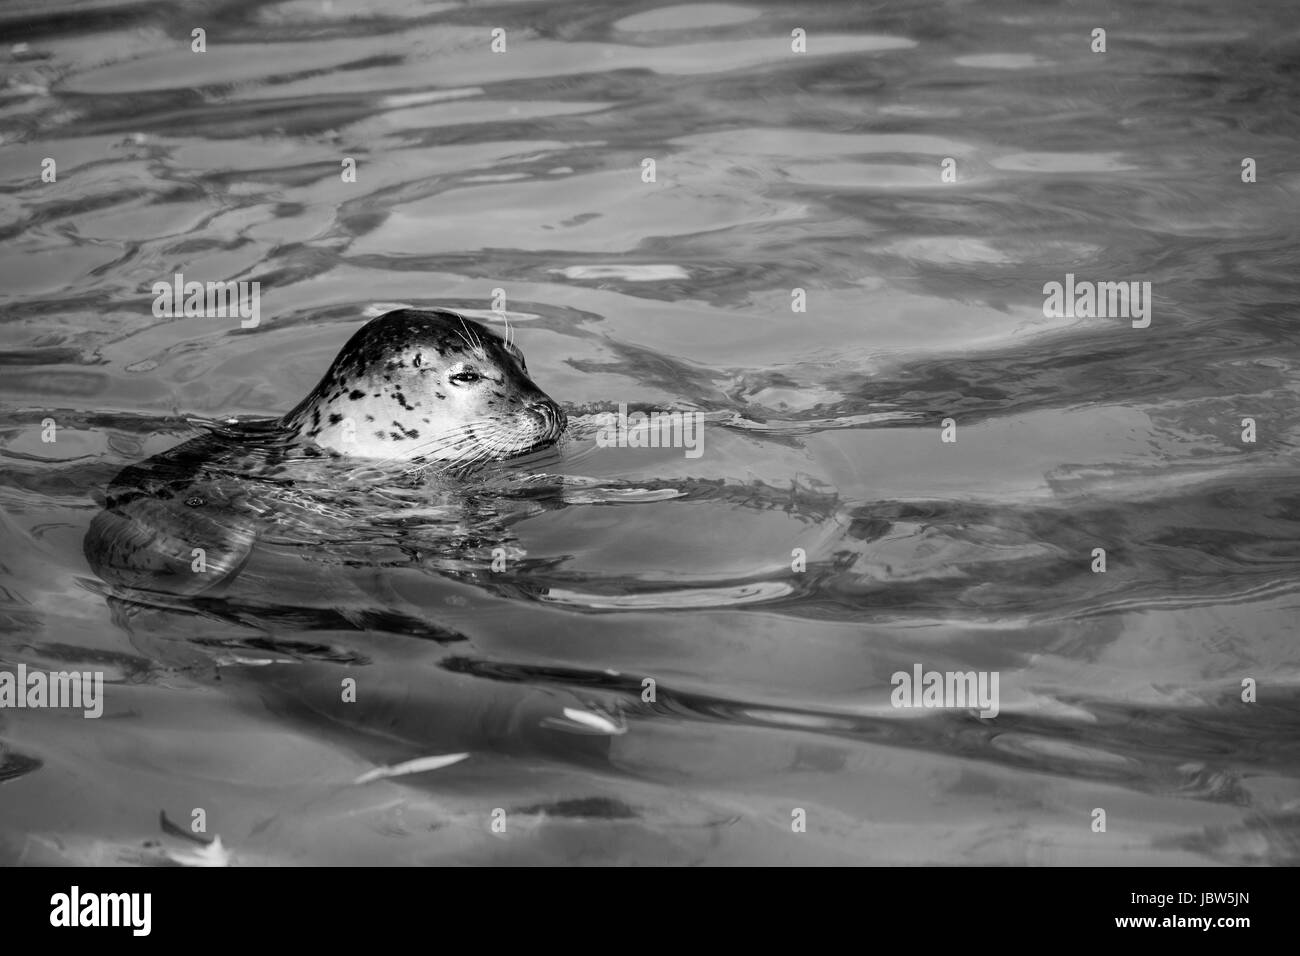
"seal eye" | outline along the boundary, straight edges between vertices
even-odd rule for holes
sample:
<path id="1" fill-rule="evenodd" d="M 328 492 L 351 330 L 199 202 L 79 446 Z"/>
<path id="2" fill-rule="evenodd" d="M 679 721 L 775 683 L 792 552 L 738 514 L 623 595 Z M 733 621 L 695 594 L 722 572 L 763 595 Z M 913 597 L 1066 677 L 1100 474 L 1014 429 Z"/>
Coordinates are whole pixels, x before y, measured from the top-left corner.
<path id="1" fill-rule="evenodd" d="M 482 377 L 479 373 L 472 371 L 464 371 L 450 376 L 450 381 L 460 384 L 469 384 L 479 381 Z"/>

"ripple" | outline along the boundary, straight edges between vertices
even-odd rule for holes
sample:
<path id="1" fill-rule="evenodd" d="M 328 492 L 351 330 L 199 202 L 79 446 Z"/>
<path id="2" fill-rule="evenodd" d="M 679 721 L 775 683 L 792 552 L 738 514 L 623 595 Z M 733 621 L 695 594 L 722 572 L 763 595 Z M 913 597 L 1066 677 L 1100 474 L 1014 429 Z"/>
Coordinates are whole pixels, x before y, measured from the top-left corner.
<path id="1" fill-rule="evenodd" d="M 268 24 L 296 26 L 311 23 L 330 23 L 344 21 L 360 21 L 379 18 L 412 19 L 435 15 L 446 11 L 460 9 L 460 4 L 405 0 L 288 0 L 284 2 L 272 4 L 257 11 L 257 19 Z"/>
<path id="2" fill-rule="evenodd" d="M 990 160 L 990 165 L 998 169 L 1015 172 L 1056 173 L 1106 173 L 1135 171 L 1139 168 L 1124 161 L 1121 153 L 1096 153 L 1076 152 L 1062 153 L 1038 152 L 1024 152 L 1001 156 Z"/>
<path id="3" fill-rule="evenodd" d="M 559 274 L 568 279 L 581 280 L 621 279 L 626 281 L 645 282 L 685 279 L 691 278 L 689 272 L 681 266 L 670 264 L 588 264 L 569 266 L 562 269 L 549 270 L 554 274 Z"/>
<path id="4" fill-rule="evenodd" d="M 975 68 L 1017 70 L 1051 65 L 1051 61 L 1044 60 L 1031 54 L 1017 53 L 988 53 L 962 56 L 955 58 L 953 62 L 958 65 Z"/>
<path id="5" fill-rule="evenodd" d="M 43 761 L 12 750 L 5 749 L 0 751 L 0 784 L 11 781 L 41 769 Z"/>
<path id="6" fill-rule="evenodd" d="M 613 24 L 613 29 L 625 32 L 644 32 L 694 29 L 747 22 L 759 18 L 762 14 L 761 10 L 737 5 L 716 3 L 702 3 L 700 4 L 679 4 L 656 8 L 622 18 Z"/>
<path id="7" fill-rule="evenodd" d="M 623 488 L 597 488 L 584 489 L 565 489 L 563 495 L 566 502 L 573 504 L 630 504 L 656 502 L 674 499 L 684 495 L 683 491 L 671 488 L 653 489 Z"/>
<path id="8" fill-rule="evenodd" d="M 727 607 L 744 605 L 776 600 L 794 593 L 792 586 L 782 582 L 762 582 L 732 587 L 693 588 L 668 591 L 610 594 L 586 593 L 564 588 L 550 588 L 542 598 L 545 602 L 597 609 L 655 609 Z"/>
<path id="9" fill-rule="evenodd" d="M 1025 756 L 1035 760 L 1042 759 L 1055 763 L 1075 764 L 1080 763 L 1111 769 L 1123 769 L 1136 766 L 1131 759 L 1103 749 L 1060 740 L 1049 739 L 1014 733 L 1002 733 L 993 738 L 992 744 L 995 748 L 1010 753 Z"/>

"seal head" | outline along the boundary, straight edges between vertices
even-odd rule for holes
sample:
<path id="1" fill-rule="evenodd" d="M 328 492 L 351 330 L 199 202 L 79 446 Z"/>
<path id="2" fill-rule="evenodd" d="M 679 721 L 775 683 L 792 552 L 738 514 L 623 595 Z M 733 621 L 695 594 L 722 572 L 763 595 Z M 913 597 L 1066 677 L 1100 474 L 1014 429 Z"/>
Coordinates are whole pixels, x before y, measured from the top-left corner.
<path id="1" fill-rule="evenodd" d="M 562 434 L 567 423 L 563 410 L 530 380 L 522 352 L 480 324 L 449 311 L 400 309 L 371 320 L 351 337 L 315 389 L 281 421 L 295 438 L 345 456 L 400 461 L 466 464 L 517 457 L 553 444 Z"/>

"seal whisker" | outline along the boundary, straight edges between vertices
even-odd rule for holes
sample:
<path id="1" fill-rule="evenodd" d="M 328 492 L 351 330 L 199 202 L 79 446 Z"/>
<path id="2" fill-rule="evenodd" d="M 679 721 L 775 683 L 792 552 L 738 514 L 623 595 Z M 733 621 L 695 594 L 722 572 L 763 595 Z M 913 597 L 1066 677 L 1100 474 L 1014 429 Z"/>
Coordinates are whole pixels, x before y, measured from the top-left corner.
<path id="1" fill-rule="evenodd" d="M 467 456 L 472 457 L 476 450 L 471 443 L 481 448 L 488 444 L 473 430 L 477 428 L 490 427 L 497 423 L 490 419 L 478 419 L 460 425 L 418 444 L 403 457 L 407 458 L 421 457 L 428 452 L 435 450 L 444 455 L 451 453 L 447 463 L 454 465 L 465 462 Z M 424 463 L 407 470 L 408 474 L 431 466 L 431 463 Z M 388 461 L 396 461 L 401 459 L 393 458 Z"/>
<path id="2" fill-rule="evenodd" d="M 450 431 L 418 445 L 402 456 L 385 460 L 390 463 L 413 458 L 420 458 L 430 452 L 452 453 L 452 460 L 462 455 L 470 449 L 465 447 L 478 440 L 472 429 L 473 425 L 467 425 Z M 416 469 L 422 466 L 417 465 Z"/>
<path id="3" fill-rule="evenodd" d="M 462 327 L 464 330 L 462 337 L 470 351 L 483 360 L 487 357 L 481 341 L 474 332 L 470 329 L 463 316 L 460 317 Z M 469 341 L 472 336 L 473 342 Z"/>

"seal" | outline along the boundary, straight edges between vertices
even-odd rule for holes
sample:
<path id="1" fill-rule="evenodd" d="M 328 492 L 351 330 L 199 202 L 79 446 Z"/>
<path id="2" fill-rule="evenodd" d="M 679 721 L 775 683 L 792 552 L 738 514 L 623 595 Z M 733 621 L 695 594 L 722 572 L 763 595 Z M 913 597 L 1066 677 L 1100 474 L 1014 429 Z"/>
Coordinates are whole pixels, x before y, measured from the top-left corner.
<path id="1" fill-rule="evenodd" d="M 531 381 L 522 351 L 478 324 L 450 311 L 400 309 L 370 321 L 348 341 L 314 390 L 281 421 L 292 438 L 341 455 L 390 461 L 432 461 L 462 464 L 518 457 L 555 443 L 563 432 L 567 422 L 563 410 Z"/>
<path id="2" fill-rule="evenodd" d="M 330 462 L 340 460 L 350 469 L 360 462 L 369 473 L 463 473 L 487 462 L 508 460 L 546 448 L 561 439 L 567 423 L 564 411 L 530 379 L 521 350 L 478 323 L 446 310 L 399 309 L 369 321 L 348 340 L 314 389 L 282 419 L 230 422 L 121 471 L 111 484 L 82 544 L 90 567 L 106 583 L 131 590 L 193 595 L 212 592 L 236 577 L 266 529 L 278 525 L 281 532 L 350 520 L 321 496 L 343 483 Z"/>

